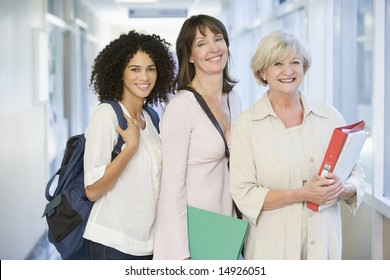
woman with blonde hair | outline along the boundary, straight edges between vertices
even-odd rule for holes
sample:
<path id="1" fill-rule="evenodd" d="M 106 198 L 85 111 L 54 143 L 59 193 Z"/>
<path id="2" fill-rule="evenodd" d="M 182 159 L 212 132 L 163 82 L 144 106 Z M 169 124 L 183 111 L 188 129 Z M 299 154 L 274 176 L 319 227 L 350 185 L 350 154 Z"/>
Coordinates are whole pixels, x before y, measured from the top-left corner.
<path id="1" fill-rule="evenodd" d="M 361 203 L 364 193 L 364 172 L 357 163 L 348 179 L 344 183 L 334 174 L 329 174 L 324 177 L 317 175 L 334 128 L 345 125 L 342 115 L 333 107 L 308 97 L 299 89 L 306 73 L 311 65 L 310 53 L 302 42 L 286 31 L 279 30 L 271 33 L 264 37 L 252 58 L 251 65 L 255 77 L 259 84 L 268 87 L 268 91 L 250 108 L 242 113 L 235 125 L 232 136 L 231 159 L 231 193 L 245 220 L 249 221 L 249 230 L 246 242 L 244 255 L 246 259 L 340 259 L 342 246 L 340 206 L 338 201 L 343 199 L 354 214 Z M 327 204 L 332 205 L 318 213 L 307 208 L 307 200 L 320 205 Z"/>

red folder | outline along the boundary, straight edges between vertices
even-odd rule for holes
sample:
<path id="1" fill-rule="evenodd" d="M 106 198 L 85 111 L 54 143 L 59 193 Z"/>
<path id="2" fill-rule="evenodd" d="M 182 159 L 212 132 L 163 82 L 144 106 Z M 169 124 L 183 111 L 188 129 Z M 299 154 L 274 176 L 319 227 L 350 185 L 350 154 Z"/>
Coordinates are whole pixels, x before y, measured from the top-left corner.
<path id="1" fill-rule="evenodd" d="M 324 174 L 333 172 L 344 145 L 349 133 L 352 133 L 364 130 L 365 122 L 364 120 L 358 122 L 353 124 L 335 128 L 331 138 L 320 169 L 318 173 L 322 177 Z M 307 202 L 307 207 L 315 211 L 320 211 L 320 206 L 316 204 L 311 202 Z"/>

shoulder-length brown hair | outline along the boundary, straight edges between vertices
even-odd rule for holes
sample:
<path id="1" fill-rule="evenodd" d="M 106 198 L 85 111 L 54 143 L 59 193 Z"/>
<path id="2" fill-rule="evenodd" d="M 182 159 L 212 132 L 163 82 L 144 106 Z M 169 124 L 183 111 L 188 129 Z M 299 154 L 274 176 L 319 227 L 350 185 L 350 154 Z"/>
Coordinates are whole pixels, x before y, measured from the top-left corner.
<path id="1" fill-rule="evenodd" d="M 228 48 L 228 61 L 223 71 L 223 92 L 227 93 L 231 91 L 237 82 L 230 76 L 228 67 L 230 60 L 229 44 L 230 46 L 228 35 L 224 24 L 216 18 L 206 15 L 201 14 L 192 16 L 185 21 L 179 33 L 176 43 L 176 49 L 179 67 L 179 68 L 176 80 L 177 89 L 179 90 L 190 84 L 195 75 L 195 66 L 189 62 L 192 47 L 195 36 L 198 29 L 204 36 L 206 28 L 209 28 L 214 34 L 222 34 Z"/>

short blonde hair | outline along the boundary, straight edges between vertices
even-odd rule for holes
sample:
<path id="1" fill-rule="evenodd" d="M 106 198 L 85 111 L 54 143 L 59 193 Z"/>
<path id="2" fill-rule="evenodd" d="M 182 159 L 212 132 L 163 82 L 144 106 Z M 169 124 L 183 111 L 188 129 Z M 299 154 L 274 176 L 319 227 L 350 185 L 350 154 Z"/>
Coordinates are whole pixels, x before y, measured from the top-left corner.
<path id="1" fill-rule="evenodd" d="M 286 31 L 282 30 L 278 30 L 268 34 L 261 41 L 255 53 L 251 59 L 251 68 L 256 80 L 260 85 L 265 86 L 269 83 L 261 77 L 260 73 L 265 70 L 274 63 L 282 59 L 292 52 L 296 52 L 301 53 L 303 60 L 304 75 L 311 66 L 311 55 L 309 51 L 305 45 L 302 41 L 296 38 L 290 33 Z"/>

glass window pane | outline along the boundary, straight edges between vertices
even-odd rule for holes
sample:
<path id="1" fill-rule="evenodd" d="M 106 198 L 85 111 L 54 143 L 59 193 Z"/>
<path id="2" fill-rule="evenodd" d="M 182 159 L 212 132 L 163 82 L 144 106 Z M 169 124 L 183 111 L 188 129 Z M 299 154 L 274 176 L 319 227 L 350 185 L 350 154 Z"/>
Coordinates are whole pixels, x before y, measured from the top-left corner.
<path id="1" fill-rule="evenodd" d="M 356 86 L 357 91 L 358 119 L 366 119 L 366 129 L 371 135 L 365 145 L 361 155 L 361 164 L 365 171 L 367 176 L 366 181 L 372 184 L 372 164 L 373 156 L 372 133 L 372 123 L 371 119 L 372 113 L 372 89 L 373 85 L 372 81 L 373 65 L 373 1 L 359 0 L 358 5 L 357 18 L 358 16 L 357 25 L 357 88 Z"/>
<path id="2" fill-rule="evenodd" d="M 390 169 L 390 117 L 390 83 L 389 79 L 385 79 L 385 114 L 384 118 L 385 126 L 384 136 L 385 134 L 384 149 L 384 171 L 385 169 L 384 176 L 385 176 L 384 181 L 385 182 L 384 187 L 384 196 L 390 198 L 390 173 L 388 172 Z M 385 26 L 385 77 L 389 77 L 390 73 L 390 0 L 387 0 L 386 3 Z"/>
<path id="3" fill-rule="evenodd" d="M 49 13 L 56 16 L 60 18 L 63 18 L 62 0 L 48 0 L 47 5 L 47 9 Z"/>
<path id="4" fill-rule="evenodd" d="M 335 25 L 335 41 L 334 96 L 334 101 L 335 105 L 345 117 L 347 123 L 352 123 L 364 119 L 366 122 L 366 130 L 371 134 L 366 142 L 361 153 L 360 162 L 366 174 L 366 181 L 372 185 L 372 164 L 373 156 L 372 133 L 372 88 L 373 84 L 372 80 L 373 66 L 373 1 L 359 0 L 360 1 L 346 3 L 343 1 L 337 2 L 336 10 L 338 10 L 340 17 L 339 25 Z"/>

